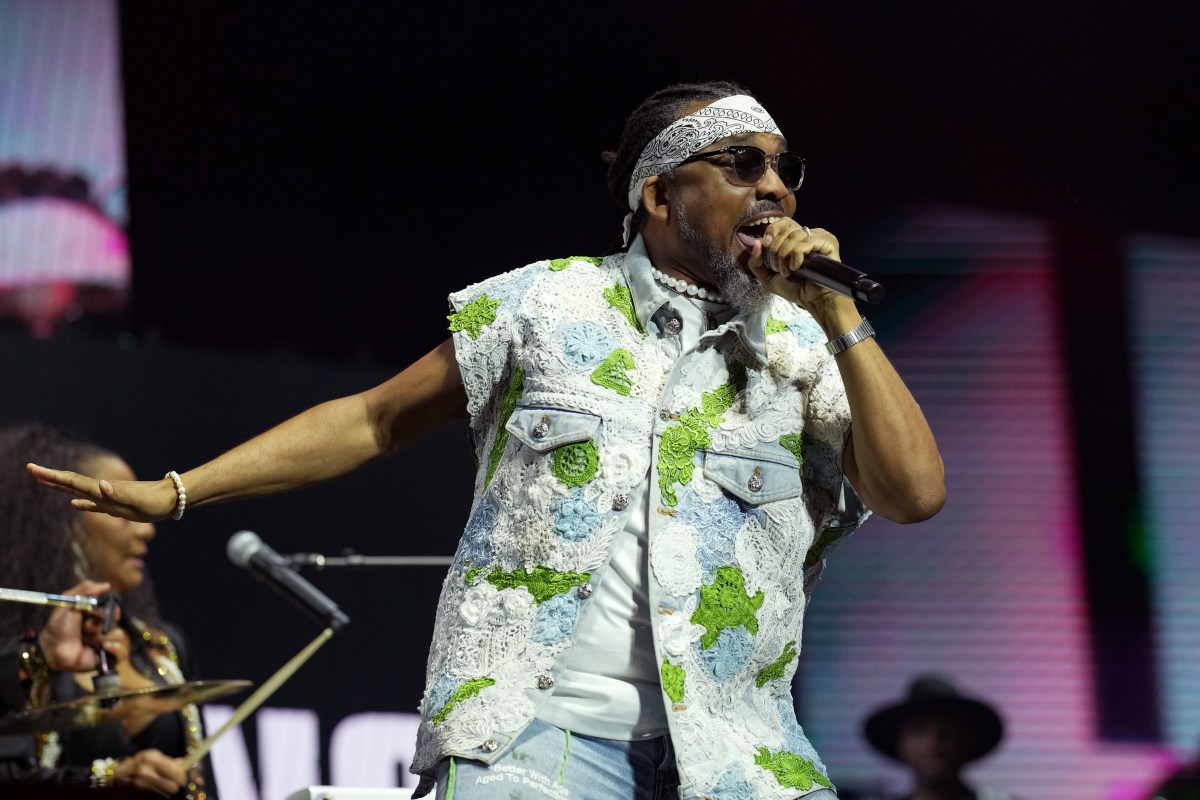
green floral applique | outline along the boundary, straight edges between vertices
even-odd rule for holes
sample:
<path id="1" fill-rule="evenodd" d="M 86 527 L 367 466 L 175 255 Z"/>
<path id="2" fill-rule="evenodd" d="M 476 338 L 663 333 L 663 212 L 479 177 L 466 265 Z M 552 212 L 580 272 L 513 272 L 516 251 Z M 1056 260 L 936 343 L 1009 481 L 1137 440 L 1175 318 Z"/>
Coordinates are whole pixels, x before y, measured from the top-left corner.
<path id="1" fill-rule="evenodd" d="M 745 386 L 745 370 L 741 365 L 733 364 L 730 368 L 730 381 L 714 390 L 702 394 L 700 408 L 692 408 L 682 414 L 677 425 L 670 426 L 663 431 L 659 449 L 658 476 L 661 498 L 666 506 L 673 507 L 678 504 L 678 497 L 674 488 L 674 484 L 687 485 L 691 480 L 694 469 L 693 459 L 697 451 L 711 446 L 711 440 L 706 429 L 715 428 L 724 421 L 724 413 L 732 406 L 738 391 Z"/>
<path id="2" fill-rule="evenodd" d="M 675 703 L 683 703 L 686 671 L 683 667 L 675 665 L 664 658 L 661 669 L 661 675 L 662 687 L 670 699 Z"/>
<path id="3" fill-rule="evenodd" d="M 433 718 L 433 723 L 437 724 L 443 722 L 457 703 L 478 695 L 483 689 L 496 684 L 496 679 L 486 676 L 467 681 L 458 687 L 448 702 Z"/>
<path id="4" fill-rule="evenodd" d="M 834 546 L 849 533 L 845 528 L 828 527 L 822 530 L 806 555 L 804 566 L 808 568 L 813 566 L 820 561 L 826 551 Z"/>
<path id="5" fill-rule="evenodd" d="M 570 256 L 572 257 L 554 259 L 549 262 L 549 269 L 556 272 L 565 270 L 570 266 L 573 261 L 581 261 L 590 263 L 594 265 L 599 265 L 603 259 L 597 257 L 581 256 Z"/>
<path id="6" fill-rule="evenodd" d="M 750 634 L 757 634 L 758 628 L 756 613 L 766 598 L 761 590 L 751 597 L 747 593 L 742 569 L 729 565 L 718 567 L 713 583 L 702 586 L 699 606 L 690 618 L 690 622 L 704 626 L 707 630 L 700 640 L 702 649 L 710 648 L 717 642 L 722 629 L 744 626 Z"/>
<path id="7" fill-rule="evenodd" d="M 553 456 L 553 473 L 563 484 L 573 487 L 581 487 L 591 481 L 597 472 L 599 460 L 598 448 L 594 440 L 589 440 L 580 443 L 564 445 L 556 449 Z"/>
<path id="8" fill-rule="evenodd" d="M 802 469 L 804 461 L 802 453 L 802 433 L 796 433 L 794 434 L 785 434 L 779 438 L 779 444 L 795 455 Z"/>
<path id="9" fill-rule="evenodd" d="M 779 679 L 784 676 L 787 665 L 797 657 L 797 653 L 794 648 L 795 641 L 789 641 L 785 646 L 784 651 L 776 660 L 759 672 L 756 678 L 756 687 L 761 689 L 768 681 Z"/>
<path id="10" fill-rule="evenodd" d="M 461 311 L 447 316 L 450 321 L 449 331 L 454 332 L 464 331 L 471 338 L 477 340 L 481 334 L 482 328 L 494 322 L 496 318 L 495 311 L 502 302 L 500 298 L 491 298 L 485 293 L 465 305 Z"/>
<path id="11" fill-rule="evenodd" d="M 566 593 L 574 587 L 582 585 L 590 579 L 592 573 L 559 572 L 543 565 L 537 565 L 530 571 L 519 568 L 510 571 L 495 569 L 488 573 L 485 579 L 500 590 L 524 587 L 532 594 L 535 604 L 539 605 L 557 595 Z M 487 567 L 477 567 L 467 572 L 465 578 L 468 584 L 473 585 L 481 572 L 485 571 Z"/>
<path id="12" fill-rule="evenodd" d="M 785 321 L 774 317 L 770 317 L 767 322 L 766 329 L 766 334 L 769 335 L 775 333 L 785 332 L 789 331 L 789 327 Z"/>
<path id="13" fill-rule="evenodd" d="M 645 331 L 638 319 L 633 304 L 632 296 L 629 288 L 617 282 L 610 288 L 604 290 L 603 294 L 609 305 L 619 311 L 635 329 L 644 335 Z"/>
<path id="14" fill-rule="evenodd" d="M 484 484 L 485 490 L 493 477 L 494 473 L 507 446 L 509 434 L 506 425 L 512 415 L 523 392 L 524 387 L 525 371 L 518 366 L 514 371 L 513 380 L 502 401 L 496 429 L 497 433 L 495 441 L 489 455 L 489 465 Z"/>
<path id="15" fill-rule="evenodd" d="M 813 762 L 793 753 L 782 751 L 773 754 L 765 747 L 759 747 L 755 759 L 755 764 L 773 773 L 781 786 L 804 790 L 811 789 L 815 783 L 827 788 L 833 788 L 827 777 L 816 768 Z"/>
<path id="16" fill-rule="evenodd" d="M 637 368 L 632 354 L 624 348 L 617 348 L 591 373 L 591 380 L 596 384 L 611 389 L 624 396 L 630 396 L 633 383 L 628 371 Z"/>
<path id="17" fill-rule="evenodd" d="M 663 503 L 671 508 L 678 504 L 678 498 L 673 484 L 685 485 L 691 481 L 694 469 L 693 456 L 699 450 L 707 447 L 712 443 L 708 433 L 699 425 L 682 423 L 664 429 L 660 445 L 658 467 L 660 492 Z"/>

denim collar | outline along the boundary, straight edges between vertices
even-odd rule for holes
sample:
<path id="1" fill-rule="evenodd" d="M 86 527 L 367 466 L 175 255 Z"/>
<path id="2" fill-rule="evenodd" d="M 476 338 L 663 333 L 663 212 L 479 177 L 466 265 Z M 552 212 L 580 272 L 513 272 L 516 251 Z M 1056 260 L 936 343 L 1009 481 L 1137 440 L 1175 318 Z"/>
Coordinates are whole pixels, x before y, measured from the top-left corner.
<path id="1" fill-rule="evenodd" d="M 673 294 L 655 280 L 652 273 L 653 267 L 640 232 L 629 247 L 621 263 L 621 267 L 630 290 L 636 315 L 643 329 L 649 329 L 649 322 L 658 311 L 673 298 Z M 766 348 L 766 328 L 773 304 L 773 298 L 750 315 L 739 312 L 727 322 L 708 332 L 703 338 L 722 335 L 730 331 L 736 334 L 748 351 L 763 365 L 768 363 Z"/>

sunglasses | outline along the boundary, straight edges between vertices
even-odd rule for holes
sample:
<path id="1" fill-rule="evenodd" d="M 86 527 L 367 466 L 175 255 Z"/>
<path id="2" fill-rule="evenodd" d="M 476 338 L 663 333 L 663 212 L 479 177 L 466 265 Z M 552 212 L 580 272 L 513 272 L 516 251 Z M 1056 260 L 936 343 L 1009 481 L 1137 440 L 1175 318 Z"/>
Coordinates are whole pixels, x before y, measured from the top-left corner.
<path id="1" fill-rule="evenodd" d="M 776 171 L 783 183 L 790 192 L 796 191 L 802 184 L 805 174 L 806 159 L 798 154 L 788 151 L 772 155 L 768 155 L 758 147 L 737 145 L 711 151 L 695 153 L 682 161 L 676 166 L 681 166 L 695 161 L 728 155 L 730 159 L 729 165 L 738 183 L 748 186 L 757 186 L 765 177 L 768 164 Z"/>

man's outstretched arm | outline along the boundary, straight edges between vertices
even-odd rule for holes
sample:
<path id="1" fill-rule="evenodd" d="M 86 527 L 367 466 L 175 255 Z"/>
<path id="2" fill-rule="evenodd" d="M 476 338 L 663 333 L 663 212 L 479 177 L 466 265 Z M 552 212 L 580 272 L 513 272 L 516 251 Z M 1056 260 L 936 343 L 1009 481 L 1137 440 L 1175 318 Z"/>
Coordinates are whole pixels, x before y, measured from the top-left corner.
<path id="1" fill-rule="evenodd" d="M 363 392 L 316 405 L 202 465 L 181 474 L 187 497 L 187 508 L 288 492 L 344 475 L 380 457 L 398 451 L 449 420 L 466 417 L 466 399 L 451 340 L 447 340 L 388 381 Z M 178 497 L 173 481 L 168 478 L 155 481 L 99 481 L 83 474 L 30 464 L 27 469 L 42 485 L 73 495 L 72 505 L 81 510 L 103 512 L 133 520 L 156 521 L 169 517 L 176 507 Z"/>

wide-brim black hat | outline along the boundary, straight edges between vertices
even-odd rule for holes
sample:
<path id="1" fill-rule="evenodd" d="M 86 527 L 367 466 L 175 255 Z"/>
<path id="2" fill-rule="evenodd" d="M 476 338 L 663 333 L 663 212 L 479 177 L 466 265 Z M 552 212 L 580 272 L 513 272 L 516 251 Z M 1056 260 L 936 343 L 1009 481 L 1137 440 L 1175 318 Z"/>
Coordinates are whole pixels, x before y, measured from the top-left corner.
<path id="1" fill-rule="evenodd" d="M 873 712 L 864 722 L 864 734 L 873 747 L 887 757 L 899 760 L 897 750 L 899 734 L 904 722 L 916 713 L 937 712 L 946 713 L 961 719 L 973 736 L 973 745 L 969 752 L 968 761 L 977 759 L 987 754 L 998 745 L 1003 735 L 1003 723 L 998 713 L 983 701 L 964 696 L 946 679 L 936 676 L 920 676 L 911 683 L 907 698 L 902 702 L 882 707 Z"/>

